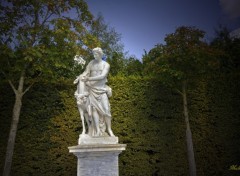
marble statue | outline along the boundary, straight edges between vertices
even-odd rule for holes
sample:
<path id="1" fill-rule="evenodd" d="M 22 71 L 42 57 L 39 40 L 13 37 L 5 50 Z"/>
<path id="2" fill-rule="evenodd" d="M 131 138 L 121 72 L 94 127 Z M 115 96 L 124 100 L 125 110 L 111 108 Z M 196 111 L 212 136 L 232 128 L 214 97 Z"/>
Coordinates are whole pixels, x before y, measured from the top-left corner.
<path id="1" fill-rule="evenodd" d="M 106 86 L 107 81 L 107 77 L 110 69 L 110 65 L 106 61 L 102 60 L 103 52 L 101 48 L 93 48 L 93 54 L 94 58 L 87 66 L 84 72 L 79 76 L 77 78 L 74 82 L 74 84 L 77 84 L 77 91 L 75 92 L 75 96 L 77 100 L 77 103 L 81 118 L 83 130 L 82 133 L 84 135 L 86 134 L 92 137 L 103 136 L 114 136 L 111 127 L 111 118 L 109 98 L 112 94 L 111 88 L 107 84 Z M 85 123 L 87 124 L 87 128 L 85 127 Z"/>

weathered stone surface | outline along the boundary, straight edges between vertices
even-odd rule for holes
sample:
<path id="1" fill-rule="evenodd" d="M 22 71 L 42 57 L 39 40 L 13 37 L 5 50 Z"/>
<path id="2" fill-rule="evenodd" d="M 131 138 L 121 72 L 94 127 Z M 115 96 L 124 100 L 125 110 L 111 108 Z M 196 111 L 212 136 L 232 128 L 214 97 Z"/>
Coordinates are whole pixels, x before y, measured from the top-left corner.
<path id="1" fill-rule="evenodd" d="M 119 175 L 118 164 L 118 157 L 121 152 L 126 149 L 126 144 L 85 144 L 87 145 L 82 144 L 81 145 L 70 147 L 69 148 L 70 153 L 72 153 L 77 156 L 78 160 L 77 176 L 117 176 Z"/>
<path id="2" fill-rule="evenodd" d="M 79 145 L 84 144 L 118 144 L 118 137 L 114 136 L 109 136 L 93 137 L 85 134 L 81 134 L 79 137 L 78 143 Z"/>

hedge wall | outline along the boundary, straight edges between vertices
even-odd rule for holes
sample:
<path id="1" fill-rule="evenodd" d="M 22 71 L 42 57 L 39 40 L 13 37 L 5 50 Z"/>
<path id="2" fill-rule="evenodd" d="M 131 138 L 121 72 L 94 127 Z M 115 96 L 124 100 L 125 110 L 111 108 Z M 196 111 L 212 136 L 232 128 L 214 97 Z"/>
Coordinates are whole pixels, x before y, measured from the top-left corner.
<path id="1" fill-rule="evenodd" d="M 239 109 L 240 105 L 240 74 L 230 74 L 226 75 L 217 75 L 210 79 L 208 78 L 199 82 L 197 89 L 191 92 L 190 105 L 190 117 L 192 118 L 192 122 L 191 122 L 194 135 L 194 143 L 198 175 L 222 175 L 226 176 L 235 175 L 240 175 L 240 171 L 233 171 L 229 169 L 233 165 L 240 165 L 240 135 L 239 131 L 240 123 L 240 113 Z"/>
<path id="2" fill-rule="evenodd" d="M 183 175 L 188 175 L 188 167 L 186 154 L 185 133 L 185 128 L 182 110 L 182 101 L 179 95 L 165 88 L 155 79 L 135 77 L 113 77 L 109 79 L 109 84 L 113 90 L 113 95 L 111 98 L 112 124 L 115 135 L 119 137 L 120 143 L 127 143 L 127 150 L 121 153 L 119 164 L 120 175 L 126 176 Z M 13 161 L 12 176 L 24 176 L 28 175 L 41 176 L 65 176 L 76 175 L 76 167 L 77 161 L 74 155 L 69 154 L 67 146 L 72 146 L 77 144 L 78 135 L 81 133 L 81 124 L 74 97 L 75 86 L 74 87 L 71 81 L 57 84 L 42 83 L 35 86 L 24 98 L 23 108 L 18 129 Z M 189 102 L 190 116 L 192 128 L 198 175 L 226 175 L 240 173 L 237 171 L 229 171 L 229 166 L 239 164 L 240 152 L 239 148 L 240 144 L 240 136 L 238 130 L 240 122 L 240 114 L 238 110 L 240 103 L 240 94 L 238 91 L 240 84 L 234 80 L 239 79 L 238 75 L 219 76 L 213 79 L 206 79 L 198 82 L 198 88 L 191 92 Z M 0 167 L 2 171 L 4 160 L 7 140 L 11 118 L 11 112 L 14 99 L 11 89 L 5 84 L 0 84 L 0 127 L 1 131 L 0 146 Z"/>

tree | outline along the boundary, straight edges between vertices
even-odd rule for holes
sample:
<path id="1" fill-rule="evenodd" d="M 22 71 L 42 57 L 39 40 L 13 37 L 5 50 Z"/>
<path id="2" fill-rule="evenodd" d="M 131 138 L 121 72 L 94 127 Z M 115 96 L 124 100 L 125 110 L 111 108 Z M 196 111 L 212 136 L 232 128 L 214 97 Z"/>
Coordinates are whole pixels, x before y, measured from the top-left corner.
<path id="1" fill-rule="evenodd" d="M 108 57 L 112 57 L 115 52 L 119 53 L 123 53 L 124 46 L 121 42 L 121 36 L 115 29 L 105 22 L 104 17 L 100 14 L 98 14 L 98 15 L 94 21 L 93 25 L 91 26 L 90 33 L 94 36 L 99 39 L 101 43 L 101 47 L 103 48 L 105 53 Z"/>
<path id="2" fill-rule="evenodd" d="M 228 72 L 234 70 L 234 69 L 239 70 L 240 66 L 240 49 L 239 51 L 240 45 L 240 38 L 234 38 L 230 36 L 230 33 L 228 28 L 220 26 L 219 29 L 216 29 L 216 34 L 215 38 L 211 41 L 210 45 L 215 48 L 222 51 L 222 55 L 219 58 L 219 71 L 222 72 Z"/>
<path id="3" fill-rule="evenodd" d="M 143 68 L 143 64 L 136 58 L 133 56 L 131 56 L 128 60 L 127 58 L 126 69 L 126 75 L 142 75 Z"/>
<path id="4" fill-rule="evenodd" d="M 112 56 L 107 58 L 107 60 L 111 67 L 110 70 L 110 75 L 112 76 L 116 76 L 118 74 L 124 74 L 125 70 L 126 63 L 126 59 L 124 58 L 124 54 L 120 52 L 121 53 L 117 52 L 113 52 Z"/>
<path id="5" fill-rule="evenodd" d="M 115 75 L 119 73 L 122 73 L 125 67 L 125 63 L 126 61 L 124 51 L 124 46 L 121 42 L 121 36 L 115 29 L 105 22 L 104 17 L 100 14 L 98 14 L 98 15 L 94 21 L 93 25 L 91 26 L 90 33 L 94 36 L 99 39 L 100 43 L 100 45 L 104 51 L 106 59 L 110 64 L 111 67 L 110 72 L 111 75 Z"/>
<path id="6" fill-rule="evenodd" d="M 63 70 L 69 70 L 72 63 L 73 57 L 75 54 L 80 53 L 84 55 L 88 50 L 84 48 L 92 48 L 98 45 L 99 41 L 88 32 L 87 28 L 92 25 L 92 16 L 88 9 L 87 4 L 82 0 L 40 0 L 36 1 L 32 0 L 11 0 L 13 1 L 3 0 L 0 4 L 0 50 L 1 48 L 0 70 L 11 87 L 15 95 L 15 101 L 13 109 L 12 120 L 7 147 L 5 163 L 3 174 L 4 176 L 8 176 L 10 172 L 18 123 L 21 111 L 23 97 L 35 83 L 41 79 L 57 79 L 59 73 L 63 73 Z"/>
<path id="7" fill-rule="evenodd" d="M 143 69 L 145 74 L 149 75 L 153 74 L 152 69 L 152 68 L 155 64 L 156 59 L 162 57 L 163 55 L 163 51 L 164 45 L 160 44 L 157 44 L 156 46 L 149 51 L 149 52 L 148 54 L 145 50 L 145 54 L 144 54 L 142 59 L 143 61 Z"/>
<path id="8" fill-rule="evenodd" d="M 193 80 L 199 77 L 207 71 L 207 66 L 212 67 L 216 61 L 214 59 L 217 52 L 208 46 L 204 41 L 203 43 L 204 31 L 197 29 L 194 27 L 187 27 L 183 26 L 176 29 L 175 33 L 167 35 L 165 39 L 166 45 L 158 45 L 153 49 L 145 56 L 145 60 L 149 62 L 145 68 L 149 73 L 152 69 L 152 74 L 157 75 L 157 77 L 161 79 L 164 84 L 173 88 L 182 96 L 183 104 L 183 110 L 185 119 L 186 129 L 186 133 L 187 151 L 189 166 L 189 172 L 191 176 L 196 175 L 196 168 L 193 145 L 191 128 L 190 127 L 188 107 L 188 91 L 193 85 Z"/>

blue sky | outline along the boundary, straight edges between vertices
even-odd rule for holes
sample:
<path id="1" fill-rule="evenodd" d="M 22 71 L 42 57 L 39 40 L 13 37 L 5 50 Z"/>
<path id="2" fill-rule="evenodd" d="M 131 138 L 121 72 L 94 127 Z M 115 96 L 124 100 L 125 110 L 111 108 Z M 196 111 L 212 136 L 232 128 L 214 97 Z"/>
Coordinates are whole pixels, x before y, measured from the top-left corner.
<path id="1" fill-rule="evenodd" d="M 103 15 L 105 22 L 115 29 L 122 37 L 122 41 L 125 51 L 128 51 L 129 55 L 134 55 L 139 59 L 141 59 L 145 49 L 147 52 L 154 47 L 157 43 L 164 43 L 165 34 L 173 33 L 177 27 L 184 25 L 187 26 L 194 26 L 205 31 L 206 31 L 206 39 L 211 40 L 214 35 L 214 29 L 218 28 L 219 24 L 226 26 L 231 30 L 238 28 L 240 28 L 240 0 L 86 0 L 90 11 L 96 16 L 99 12 Z"/>

